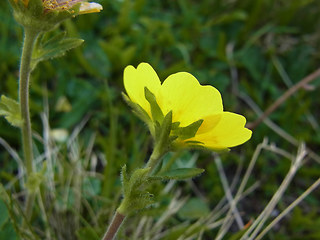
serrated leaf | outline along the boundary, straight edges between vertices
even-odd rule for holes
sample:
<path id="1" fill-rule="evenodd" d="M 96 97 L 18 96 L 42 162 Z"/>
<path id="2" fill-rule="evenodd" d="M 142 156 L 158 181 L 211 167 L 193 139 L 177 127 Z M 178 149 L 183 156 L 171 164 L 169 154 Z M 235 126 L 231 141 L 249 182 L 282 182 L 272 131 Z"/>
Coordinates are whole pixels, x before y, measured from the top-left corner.
<path id="1" fill-rule="evenodd" d="M 18 102 L 14 100 L 3 95 L 2 94 L 0 101 L 0 116 L 4 116 L 7 121 L 11 124 L 16 127 L 21 127 L 23 121 L 22 120 L 20 112 L 20 106 Z"/>
<path id="2" fill-rule="evenodd" d="M 170 170 L 159 174 L 154 176 L 149 177 L 150 180 L 184 180 L 195 177 L 201 174 L 205 171 L 204 169 L 196 168 L 180 168 L 178 169 Z"/>
<path id="3" fill-rule="evenodd" d="M 66 38 L 65 36 L 65 32 L 63 32 L 56 35 L 47 41 L 45 42 L 41 41 L 37 43 L 33 52 L 32 60 L 31 65 L 31 69 L 33 70 L 39 62 L 59 57 L 63 56 L 68 51 L 81 45 L 84 41 L 85 40 L 74 38 Z"/>

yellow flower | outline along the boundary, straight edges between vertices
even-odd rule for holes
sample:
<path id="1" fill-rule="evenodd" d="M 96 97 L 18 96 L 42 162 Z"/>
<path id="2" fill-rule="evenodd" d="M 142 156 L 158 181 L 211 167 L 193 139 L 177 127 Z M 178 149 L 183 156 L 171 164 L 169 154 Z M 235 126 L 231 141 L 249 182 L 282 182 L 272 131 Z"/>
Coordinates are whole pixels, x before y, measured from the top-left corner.
<path id="1" fill-rule="evenodd" d="M 195 134 L 186 138 L 182 136 L 172 128 L 170 135 L 175 136 L 174 144 L 180 146 L 192 146 L 196 145 L 215 150 L 222 150 L 242 144 L 251 138 L 252 131 L 244 127 L 246 122 L 245 117 L 234 113 L 223 111 L 222 99 L 218 90 L 211 86 L 201 86 L 196 78 L 192 75 L 186 72 L 180 72 L 171 75 L 161 84 L 158 76 L 152 67 L 146 63 L 142 63 L 136 68 L 130 65 L 125 68 L 124 73 L 124 87 L 131 102 L 140 106 L 148 116 L 149 120 L 148 125 L 152 134 L 154 133 L 153 124 L 156 120 L 153 115 L 150 102 L 146 98 L 146 89 L 150 91 L 154 96 L 157 104 L 160 108 L 164 116 L 170 112 L 172 113 L 172 123 L 180 123 L 179 128 L 185 128 L 196 122 L 200 123 L 195 130 Z"/>

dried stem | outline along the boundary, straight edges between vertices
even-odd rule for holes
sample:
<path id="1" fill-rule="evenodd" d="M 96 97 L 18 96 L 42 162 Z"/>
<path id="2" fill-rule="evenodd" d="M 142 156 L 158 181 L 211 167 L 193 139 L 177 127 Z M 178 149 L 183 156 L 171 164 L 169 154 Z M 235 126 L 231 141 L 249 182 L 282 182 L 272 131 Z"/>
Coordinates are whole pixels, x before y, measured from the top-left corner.
<path id="1" fill-rule="evenodd" d="M 299 89 L 305 86 L 320 76 L 320 67 L 319 69 L 310 74 L 301 80 L 290 88 L 272 104 L 257 120 L 247 126 L 248 128 L 253 129 L 255 128 L 262 122 L 273 112 L 284 102 Z"/>

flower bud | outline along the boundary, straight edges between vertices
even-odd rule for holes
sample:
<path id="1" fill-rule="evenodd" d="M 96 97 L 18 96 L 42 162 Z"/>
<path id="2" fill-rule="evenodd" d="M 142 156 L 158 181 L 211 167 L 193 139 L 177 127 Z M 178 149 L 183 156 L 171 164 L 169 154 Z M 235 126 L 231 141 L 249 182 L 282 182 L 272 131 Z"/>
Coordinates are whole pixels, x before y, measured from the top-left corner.
<path id="1" fill-rule="evenodd" d="M 61 22 L 71 17 L 81 14 L 99 12 L 102 10 L 102 6 L 100 4 L 92 2 L 88 2 L 84 0 L 9 0 L 14 10 L 14 16 L 18 23 L 19 23 L 26 28 L 32 29 L 38 32 L 48 31 L 57 26 Z"/>

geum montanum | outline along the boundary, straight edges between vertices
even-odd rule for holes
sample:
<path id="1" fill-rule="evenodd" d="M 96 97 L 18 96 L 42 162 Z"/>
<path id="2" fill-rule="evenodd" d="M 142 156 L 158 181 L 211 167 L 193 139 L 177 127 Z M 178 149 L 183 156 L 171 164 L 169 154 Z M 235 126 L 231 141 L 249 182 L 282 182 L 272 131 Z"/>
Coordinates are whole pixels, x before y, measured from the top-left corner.
<path id="1" fill-rule="evenodd" d="M 157 180 L 181 180 L 191 178 L 200 174 L 205 170 L 196 168 L 185 168 L 175 169 L 163 172 L 159 166 L 163 155 L 168 152 L 183 148 L 202 148 L 217 151 L 222 151 L 241 144 L 249 140 L 252 134 L 251 130 L 245 128 L 246 119 L 241 115 L 225 111 L 224 112 L 221 95 L 217 89 L 211 86 L 201 86 L 194 76 L 186 72 L 181 72 L 171 75 L 162 83 L 153 68 L 148 63 L 141 63 L 137 68 L 128 65 L 124 71 L 124 86 L 127 94 L 123 94 L 126 101 L 137 115 L 147 124 L 154 141 L 154 149 L 145 167 L 134 171 L 129 178 L 125 165 L 122 170 L 123 199 L 103 239 L 110 240 L 115 236 L 124 219 L 133 212 L 144 208 L 153 203 L 153 196 L 146 190 L 151 182 Z"/>
<path id="2" fill-rule="evenodd" d="M 39 62 L 62 56 L 65 52 L 82 44 L 83 39 L 66 38 L 64 33 L 57 34 L 49 40 L 45 37 L 45 33 L 56 28 L 62 21 L 80 14 L 99 12 L 103 7 L 99 4 L 94 2 L 90 3 L 84 0 L 9 0 L 13 10 L 13 14 L 16 20 L 24 29 L 24 40 L 20 64 L 19 85 L 19 97 L 18 101 L 2 96 L 0 100 L 0 115 L 2 115 L 14 126 L 21 128 L 22 138 L 22 144 L 26 174 L 26 183 L 24 187 L 26 188 L 25 213 L 24 226 L 26 226 L 25 221 L 31 219 L 33 212 L 33 207 L 36 196 L 39 196 L 38 190 L 41 182 L 40 179 L 41 172 L 37 172 L 34 161 L 33 150 L 32 131 L 29 107 L 29 82 L 31 73 Z"/>

